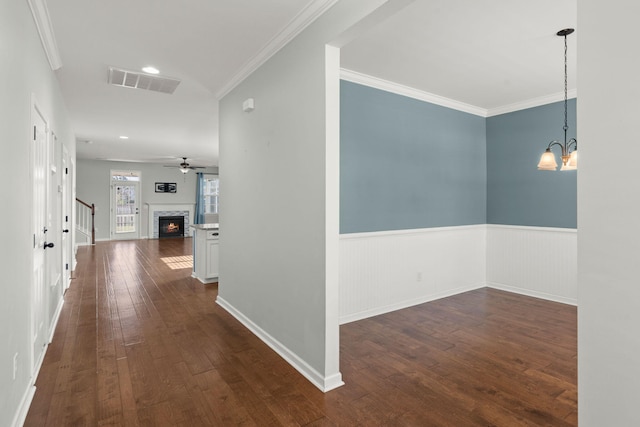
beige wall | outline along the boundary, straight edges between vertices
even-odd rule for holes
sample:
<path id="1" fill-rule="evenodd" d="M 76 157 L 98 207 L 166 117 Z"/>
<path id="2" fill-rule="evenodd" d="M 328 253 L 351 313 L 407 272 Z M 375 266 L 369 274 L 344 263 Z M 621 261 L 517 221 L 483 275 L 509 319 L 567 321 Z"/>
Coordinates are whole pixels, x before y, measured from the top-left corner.
<path id="1" fill-rule="evenodd" d="M 638 77 L 637 32 L 637 18 L 640 13 L 640 4 L 630 0 L 579 0 L 578 5 L 578 123 L 580 162 L 578 174 L 578 380 L 579 418 L 580 426 L 639 426 L 638 395 L 640 388 L 640 271 L 640 180 L 637 163 L 640 153 L 638 138 L 638 100 L 640 96 L 640 81 Z"/>
<path id="2" fill-rule="evenodd" d="M 0 269 L 2 273 L 0 286 L 0 425 L 9 426 L 20 420 L 21 410 L 26 410 L 33 389 L 31 335 L 31 267 L 33 236 L 31 217 L 30 151 L 32 130 L 31 123 L 32 100 L 36 101 L 48 122 L 50 128 L 69 152 L 75 158 L 75 139 L 66 114 L 66 109 L 55 76 L 45 56 L 27 1 L 1 1 L 0 7 L 0 135 L 3 165 L 0 169 L 0 199 L 3 205 L 3 222 L 6 226 L 0 227 Z M 45 293 L 45 307 L 57 307 L 62 294 L 49 289 Z M 17 353 L 17 376 L 13 379 L 13 359 Z M 44 313 L 47 324 L 45 329 L 49 329 L 53 313 Z M 59 244 L 53 251 L 61 251 Z"/>

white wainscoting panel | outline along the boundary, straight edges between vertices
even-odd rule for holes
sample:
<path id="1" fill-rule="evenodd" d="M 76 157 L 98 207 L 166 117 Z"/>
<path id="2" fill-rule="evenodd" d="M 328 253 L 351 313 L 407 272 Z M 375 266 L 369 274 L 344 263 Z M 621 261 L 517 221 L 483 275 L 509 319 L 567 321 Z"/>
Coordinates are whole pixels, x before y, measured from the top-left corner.
<path id="1" fill-rule="evenodd" d="M 487 286 L 517 293 L 573 305 L 577 305 L 577 231 L 573 229 L 515 226 L 487 225 Z"/>
<path id="2" fill-rule="evenodd" d="M 340 289 L 339 293 L 340 323 L 343 324 L 486 286 L 486 224 L 480 225 L 348 234 L 340 235 Z"/>

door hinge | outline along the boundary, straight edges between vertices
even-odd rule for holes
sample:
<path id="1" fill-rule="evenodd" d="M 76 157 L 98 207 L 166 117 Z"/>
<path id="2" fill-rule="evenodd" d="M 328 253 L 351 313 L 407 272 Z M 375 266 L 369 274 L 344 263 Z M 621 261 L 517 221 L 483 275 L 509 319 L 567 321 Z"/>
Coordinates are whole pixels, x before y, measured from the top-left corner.
<path id="1" fill-rule="evenodd" d="M 33 248 L 37 247 L 36 246 L 36 236 L 37 235 L 33 234 Z"/>
<path id="2" fill-rule="evenodd" d="M 68 168 L 65 168 L 65 174 L 68 174 Z"/>
<path id="3" fill-rule="evenodd" d="M 69 270 L 69 265 L 67 262 L 65 265 L 65 270 Z"/>
<path id="4" fill-rule="evenodd" d="M 34 126 L 33 131 L 34 129 L 33 137 L 34 142 L 36 140 L 36 136 L 37 132 L 36 129 L 37 129 L 35 125 Z"/>
<path id="5" fill-rule="evenodd" d="M 65 216 L 65 222 L 68 222 L 68 216 Z"/>

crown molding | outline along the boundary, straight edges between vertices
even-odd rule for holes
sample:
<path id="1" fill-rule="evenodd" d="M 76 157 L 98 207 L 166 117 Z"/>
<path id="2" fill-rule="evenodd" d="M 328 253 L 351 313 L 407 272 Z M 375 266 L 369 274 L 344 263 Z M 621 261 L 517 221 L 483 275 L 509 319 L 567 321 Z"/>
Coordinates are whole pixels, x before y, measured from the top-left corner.
<path id="1" fill-rule="evenodd" d="M 564 100 L 564 92 L 557 93 L 527 100 L 490 109 L 479 107 L 399 84 L 361 73 L 346 69 L 341 69 L 341 79 L 363 85 L 423 101 L 483 117 L 489 117 L 540 106 Z M 577 98 L 577 89 L 572 89 L 567 92 L 568 99 Z"/>
<path id="2" fill-rule="evenodd" d="M 531 99 L 487 110 L 487 117 L 499 115 L 517 111 L 540 106 L 564 100 L 564 92 L 560 92 L 553 94 Z M 567 94 L 568 99 L 577 98 L 577 89 L 573 89 L 568 91 Z"/>
<path id="3" fill-rule="evenodd" d="M 220 99 L 226 95 L 288 43 L 313 22 L 335 4 L 339 0 L 313 0 L 302 10 L 277 34 L 255 55 L 247 61 L 235 75 L 224 85 L 220 91 L 216 93 L 216 98 Z"/>
<path id="4" fill-rule="evenodd" d="M 483 108 L 475 106 L 434 94 L 416 89 L 396 83 L 354 71 L 345 69 L 341 69 L 341 79 L 355 83 L 360 84 L 393 93 L 405 96 L 423 101 L 445 107 L 475 115 L 483 117 L 487 117 L 487 110 Z"/>
<path id="5" fill-rule="evenodd" d="M 57 45 L 54 32 L 51 23 L 45 0 L 27 0 L 35 22 L 36 27 L 38 32 L 46 55 L 51 68 L 54 71 L 61 68 L 62 64 Z"/>

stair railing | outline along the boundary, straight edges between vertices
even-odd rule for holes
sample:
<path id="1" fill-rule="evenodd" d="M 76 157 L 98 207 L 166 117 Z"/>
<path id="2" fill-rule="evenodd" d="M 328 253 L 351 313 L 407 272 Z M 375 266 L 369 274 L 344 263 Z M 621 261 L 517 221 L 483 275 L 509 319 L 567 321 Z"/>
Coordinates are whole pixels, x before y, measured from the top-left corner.
<path id="1" fill-rule="evenodd" d="M 76 228 L 87 236 L 90 236 L 91 240 L 91 245 L 95 245 L 95 204 L 89 204 L 77 198 L 76 199 Z"/>

